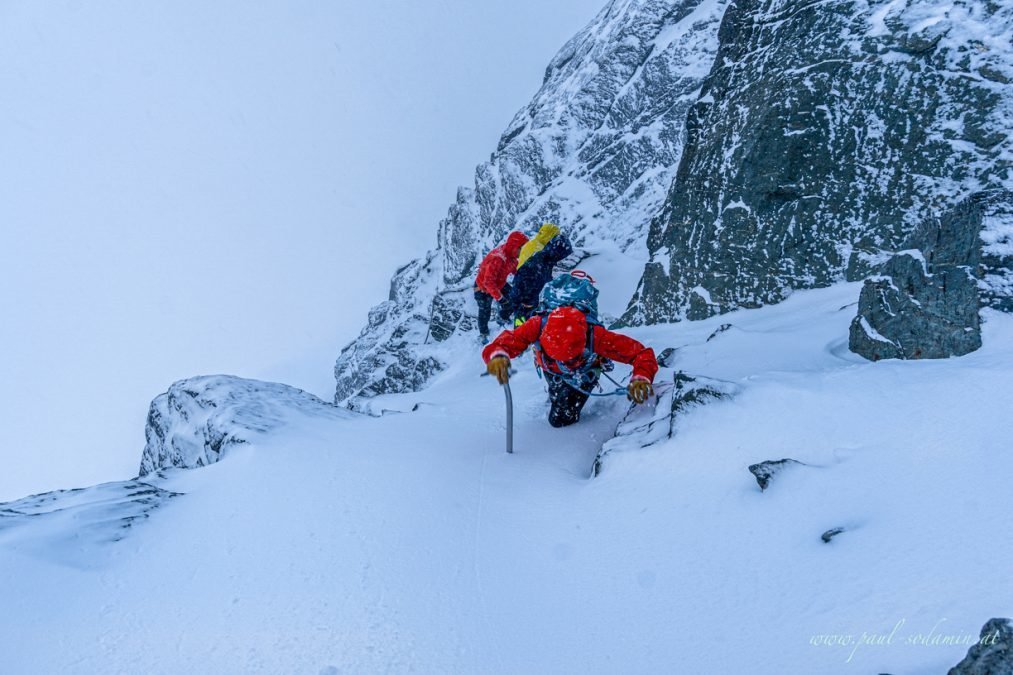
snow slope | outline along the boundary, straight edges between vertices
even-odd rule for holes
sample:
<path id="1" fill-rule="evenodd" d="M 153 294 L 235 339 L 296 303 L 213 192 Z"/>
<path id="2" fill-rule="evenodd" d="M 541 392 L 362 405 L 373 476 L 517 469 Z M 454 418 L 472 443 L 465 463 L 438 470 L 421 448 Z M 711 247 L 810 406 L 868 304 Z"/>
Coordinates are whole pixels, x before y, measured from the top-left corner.
<path id="1" fill-rule="evenodd" d="M 1013 594 L 999 563 L 1013 555 L 1008 499 L 1010 418 L 1003 403 L 1013 365 L 1013 316 L 986 311 L 985 347 L 957 360 L 870 363 L 846 351 L 856 284 L 798 293 L 779 305 L 694 322 L 637 329 L 632 333 L 656 347 L 679 346 L 675 368 L 728 382 L 738 393 L 729 399 L 685 410 L 675 421 L 672 439 L 640 449 L 627 438 L 610 453 L 599 477 L 589 479 L 593 460 L 628 407 L 622 398 L 594 399 L 580 424 L 561 430 L 547 426 L 543 388 L 526 358 L 517 361 L 515 455 L 503 453 L 503 394 L 481 371 L 477 348 L 457 346 L 453 365 L 422 392 L 384 397 L 392 407 L 416 412 L 341 418 L 293 414 L 285 426 L 227 450 L 222 460 L 202 469 L 153 473 L 144 480 L 173 497 L 117 541 L 75 525 L 80 493 L 61 518 L 22 515 L 25 503 L 0 504 L 0 647 L 6 673 L 63 672 L 231 673 L 444 672 L 940 673 L 960 660 L 986 619 L 1013 611 Z M 746 466 L 789 457 L 804 463 L 776 475 L 763 493 Z M 863 632 L 893 634 L 889 644 L 831 645 L 846 633 L 859 643 Z M 839 526 L 846 530 L 825 544 L 820 535 Z M 675 374 L 666 369 L 658 378 L 662 390 Z"/>

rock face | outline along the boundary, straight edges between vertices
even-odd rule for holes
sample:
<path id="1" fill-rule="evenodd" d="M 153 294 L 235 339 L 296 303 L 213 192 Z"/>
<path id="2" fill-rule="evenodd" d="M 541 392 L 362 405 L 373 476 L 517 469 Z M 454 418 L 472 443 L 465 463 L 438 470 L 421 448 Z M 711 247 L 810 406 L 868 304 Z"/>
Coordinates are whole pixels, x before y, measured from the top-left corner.
<path id="1" fill-rule="evenodd" d="M 725 0 L 614 0 L 582 31 L 568 42 L 549 64 L 541 90 L 512 120 L 488 162 L 477 167 L 474 188 L 461 188 L 446 218 L 439 224 L 438 247 L 423 259 L 411 262 L 394 275 L 388 300 L 374 308 L 361 335 L 343 350 L 335 365 L 336 403 L 366 410 L 369 397 L 418 390 L 444 366 L 452 341 L 474 328 L 473 276 L 481 256 L 517 227 L 532 232 L 544 222 L 558 223 L 585 256 L 606 245 L 646 260 L 647 224 L 660 207 L 670 187 L 684 145 L 686 117 L 717 50 L 717 32 Z"/>
<path id="2" fill-rule="evenodd" d="M 979 306 L 989 306 L 1009 312 L 1013 306 L 1013 191 L 995 190 L 975 194 L 939 218 L 928 220 L 914 231 L 907 243 L 911 248 L 889 258 L 879 269 L 880 274 L 867 280 L 861 292 L 858 311 L 850 331 L 850 350 L 873 360 L 884 358 L 942 358 L 965 354 L 981 346 Z"/>
<path id="3" fill-rule="evenodd" d="M 844 278 L 851 260 L 853 274 L 862 274 L 861 256 L 884 248 L 894 250 L 914 228 L 974 191 L 1013 185 L 1010 131 L 1013 126 L 1013 49 L 1008 37 L 1013 21 L 1013 5 L 980 0 L 882 0 L 836 0 L 800 3 L 794 0 L 738 0 L 730 4 L 721 25 L 719 53 L 699 99 L 690 110 L 686 148 L 670 195 L 650 230 L 651 260 L 623 321 L 630 324 L 701 318 L 741 307 L 754 307 L 782 300 L 794 289 L 824 286 Z"/>
<path id="4" fill-rule="evenodd" d="M 198 468 L 218 461 L 229 447 L 249 442 L 257 437 L 283 425 L 294 416 L 348 417 L 353 414 L 337 408 L 304 391 L 285 385 L 218 375 L 197 377 L 174 383 L 167 392 L 156 397 L 150 406 L 145 433 L 147 442 L 143 451 L 139 473 L 141 477 L 165 468 Z"/>
<path id="5" fill-rule="evenodd" d="M 948 671 L 948 675 L 1013 675 L 1013 621 L 1006 618 L 993 618 L 985 624 L 980 634 L 979 642 L 970 648 L 966 657 L 956 666 Z"/>

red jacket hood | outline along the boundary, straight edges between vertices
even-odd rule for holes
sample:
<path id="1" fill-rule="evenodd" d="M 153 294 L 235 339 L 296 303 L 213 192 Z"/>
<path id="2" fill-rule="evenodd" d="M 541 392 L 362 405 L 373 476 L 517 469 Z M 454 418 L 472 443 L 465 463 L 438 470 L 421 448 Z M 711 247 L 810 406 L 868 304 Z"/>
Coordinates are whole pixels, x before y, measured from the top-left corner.
<path id="1" fill-rule="evenodd" d="M 508 237 L 504 245 L 504 252 L 512 258 L 516 258 L 519 256 L 521 248 L 528 242 L 528 237 L 520 231 L 513 231 Z"/>

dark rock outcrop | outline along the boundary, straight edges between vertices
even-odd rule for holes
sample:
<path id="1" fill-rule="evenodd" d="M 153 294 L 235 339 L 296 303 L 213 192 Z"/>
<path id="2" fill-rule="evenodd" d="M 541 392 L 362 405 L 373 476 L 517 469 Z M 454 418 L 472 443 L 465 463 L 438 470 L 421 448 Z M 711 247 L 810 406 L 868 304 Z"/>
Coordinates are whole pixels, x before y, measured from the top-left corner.
<path id="1" fill-rule="evenodd" d="M 374 308 L 360 337 L 343 349 L 335 365 L 335 403 L 369 411 L 369 399 L 377 395 L 420 390 L 431 377 L 446 366 L 447 355 L 456 347 L 442 343 L 465 338 L 475 325 L 471 286 L 479 258 L 517 227 L 532 232 L 544 222 L 555 222 L 567 232 L 576 248 L 592 253 L 600 246 L 616 248 L 630 255 L 646 257 L 647 226 L 668 193 L 684 145 L 687 110 L 696 100 L 717 49 L 717 32 L 725 2 L 694 0 L 612 0 L 589 25 L 566 44 L 548 66 L 540 91 L 511 121 L 489 161 L 477 167 L 474 188 L 461 188 L 445 219 L 439 224 L 436 250 L 395 273 L 388 301 Z"/>
<path id="2" fill-rule="evenodd" d="M 196 377 L 174 383 L 167 392 L 156 397 L 151 403 L 145 431 L 147 442 L 143 451 L 139 473 L 141 477 L 164 468 L 196 468 L 219 461 L 228 448 L 245 443 L 284 425 L 294 416 L 316 416 L 346 418 L 354 414 L 337 408 L 304 391 L 285 385 L 222 375 Z"/>
<path id="3" fill-rule="evenodd" d="M 716 329 L 707 337 L 706 342 L 709 342 L 717 337 L 721 334 L 733 328 L 733 324 L 729 323 L 722 324 Z"/>
<path id="4" fill-rule="evenodd" d="M 833 538 L 847 531 L 845 527 L 835 527 L 824 532 L 821 536 L 822 541 L 825 543 L 830 543 Z"/>
<path id="5" fill-rule="evenodd" d="M 1013 621 L 1007 618 L 993 618 L 986 623 L 981 631 L 979 641 L 969 649 L 967 656 L 958 664 L 948 671 L 948 675 L 1013 675 Z"/>
<path id="6" fill-rule="evenodd" d="M 978 309 L 978 291 L 970 270 L 965 267 L 953 267 L 934 273 L 927 273 L 924 259 L 919 251 L 898 253 L 883 268 L 883 275 L 867 280 L 860 294 L 858 314 L 850 326 L 849 346 L 852 351 L 872 360 L 887 358 L 941 358 L 969 353 L 982 346 Z"/>
<path id="7" fill-rule="evenodd" d="M 794 289 L 825 286 L 844 278 L 851 262 L 852 274 L 862 274 L 880 249 L 895 250 L 914 228 L 975 190 L 1011 186 L 1013 161 L 1009 131 L 1013 126 L 1013 88 L 1001 83 L 1013 75 L 1008 33 L 1013 23 L 1013 5 L 972 0 L 950 3 L 850 1 L 737 0 L 729 5 L 720 29 L 720 49 L 699 101 L 689 111 L 687 144 L 670 196 L 651 227 L 648 243 L 653 255 L 623 321 L 631 324 L 702 318 L 742 307 L 754 307 L 780 301 Z"/>
<path id="8" fill-rule="evenodd" d="M 979 307 L 988 306 L 1007 311 L 1013 307 L 1013 191 L 997 190 L 974 194 L 939 218 L 926 221 L 912 233 L 907 243 L 911 248 L 889 258 L 879 269 L 879 274 L 867 280 L 861 292 L 857 316 L 852 323 L 850 333 L 850 350 L 873 360 L 884 358 L 943 358 L 966 354 L 981 346 Z"/>
<path id="9" fill-rule="evenodd" d="M 804 464 L 789 458 L 778 460 L 770 460 L 748 466 L 748 469 L 754 476 L 762 492 L 765 491 L 775 475 L 788 468 L 794 466 L 800 466 Z"/>

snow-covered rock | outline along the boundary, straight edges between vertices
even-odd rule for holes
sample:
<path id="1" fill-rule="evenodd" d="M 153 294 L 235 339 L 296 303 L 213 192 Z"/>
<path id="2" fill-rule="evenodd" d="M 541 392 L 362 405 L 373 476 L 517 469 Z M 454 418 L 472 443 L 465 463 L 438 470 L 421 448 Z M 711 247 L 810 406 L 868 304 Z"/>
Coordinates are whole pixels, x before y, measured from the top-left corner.
<path id="1" fill-rule="evenodd" d="M 147 519 L 153 511 L 180 494 L 138 479 L 101 484 L 91 487 L 47 492 L 0 504 L 0 543 L 3 547 L 35 553 L 69 564 L 78 564 L 83 560 L 77 554 L 90 547 L 115 542 L 124 538 L 138 522 Z"/>
<path id="2" fill-rule="evenodd" d="M 656 397 L 643 406 L 632 406 L 617 427 L 615 437 L 604 444 L 595 459 L 593 469 L 593 476 L 600 475 L 610 455 L 616 452 L 632 452 L 667 441 L 675 435 L 677 426 L 682 417 L 696 407 L 731 397 L 740 389 L 735 383 L 698 376 L 691 376 L 680 371 L 673 373 L 662 370 L 656 378 Z"/>
<path id="3" fill-rule="evenodd" d="M 474 188 L 461 188 L 446 218 L 438 226 L 438 246 L 423 259 L 411 262 L 394 275 L 388 300 L 374 308 L 360 337 L 343 350 L 335 365 L 337 403 L 365 409 L 363 400 L 377 395 L 418 390 L 447 365 L 448 354 L 456 350 L 441 342 L 474 328 L 473 274 L 481 257 L 516 227 L 531 232 L 544 222 L 554 222 L 569 234 L 584 258 L 615 249 L 641 267 L 647 256 L 645 243 L 649 221 L 659 209 L 671 185 L 684 143 L 687 111 L 696 100 L 717 49 L 717 30 L 726 0 L 612 0 L 590 24 L 563 47 L 549 65 L 540 91 L 511 121 L 489 161 L 477 167 Z M 624 307 L 635 282 L 622 290 Z"/>
<path id="4" fill-rule="evenodd" d="M 994 190 L 974 194 L 940 217 L 931 219 L 916 228 L 901 251 L 879 267 L 877 276 L 867 279 L 860 294 L 858 313 L 850 328 L 850 349 L 872 360 L 883 358 L 941 358 L 966 354 L 981 347 L 979 306 L 987 306 L 1007 311 L 1013 308 L 1013 248 L 1008 241 L 1013 231 L 1013 191 Z"/>
<path id="5" fill-rule="evenodd" d="M 966 657 L 956 666 L 949 671 L 947 675 L 1013 675 L 1013 621 L 1007 618 L 993 618 L 985 624 L 980 633 L 979 641 L 970 648 Z"/>
<path id="6" fill-rule="evenodd" d="M 740 0 L 731 4 L 721 24 L 719 53 L 699 101 L 690 109 L 687 145 L 670 196 L 651 228 L 652 261 L 623 321 L 631 324 L 702 318 L 738 307 L 754 307 L 782 300 L 794 289 L 824 286 L 844 278 L 851 256 L 896 248 L 916 226 L 976 191 L 1013 186 L 1013 44 L 1013 5 L 976 0 L 833 0 L 801 4 L 792 0 Z"/>
<path id="7" fill-rule="evenodd" d="M 978 312 L 979 294 L 971 272 L 966 266 L 949 266 L 927 274 L 923 257 L 905 253 L 892 257 L 883 270 L 883 275 L 867 279 L 860 295 L 858 314 L 850 326 L 850 350 L 872 360 L 884 358 L 942 358 L 963 355 L 981 347 L 980 319 Z"/>
<path id="8" fill-rule="evenodd" d="M 147 442 L 143 451 L 139 473 L 141 477 L 161 469 L 173 467 L 196 468 L 217 462 L 229 447 L 248 442 L 284 425 L 295 415 L 339 418 L 353 415 L 347 411 L 339 409 L 304 391 L 285 385 L 221 375 L 195 377 L 177 382 L 151 402 L 145 431 Z"/>
<path id="9" fill-rule="evenodd" d="M 138 478 L 77 489 L 54 491 L 0 504 L 0 544 L 15 549 L 23 549 L 76 566 L 88 554 L 92 546 L 114 542 L 124 538 L 133 526 L 182 492 L 170 489 L 169 468 L 198 468 L 221 460 L 230 447 L 266 439 L 271 433 L 294 423 L 299 424 L 313 418 L 338 421 L 361 417 L 324 401 L 304 391 L 286 385 L 221 375 L 195 377 L 177 382 L 151 402 L 145 431 L 147 440 L 142 455 Z"/>

